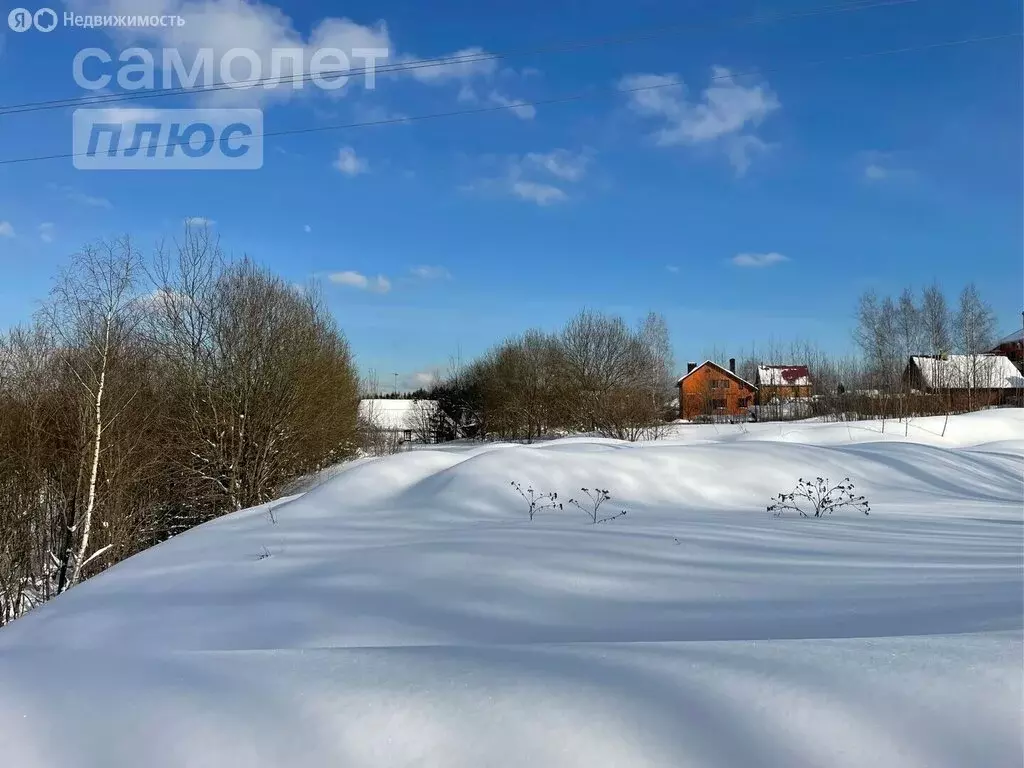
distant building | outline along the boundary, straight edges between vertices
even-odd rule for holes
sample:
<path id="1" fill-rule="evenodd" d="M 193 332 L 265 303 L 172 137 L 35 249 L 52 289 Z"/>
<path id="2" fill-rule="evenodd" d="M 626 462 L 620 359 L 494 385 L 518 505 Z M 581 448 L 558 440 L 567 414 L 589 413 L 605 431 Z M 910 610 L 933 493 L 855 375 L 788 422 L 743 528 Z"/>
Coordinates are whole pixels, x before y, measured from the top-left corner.
<path id="1" fill-rule="evenodd" d="M 758 364 L 754 380 L 758 389 L 757 402 L 755 413 L 758 421 L 806 418 L 812 415 L 812 405 L 813 385 L 808 366 L 796 364 Z"/>
<path id="2" fill-rule="evenodd" d="M 757 368 L 755 383 L 758 389 L 758 403 L 763 405 L 775 400 L 802 399 L 811 397 L 813 393 L 813 385 L 808 366 L 804 365 L 774 365 L 760 364 Z"/>
<path id="3" fill-rule="evenodd" d="M 910 358 L 902 376 L 904 388 L 909 391 L 927 394 L 942 394 L 948 396 L 954 408 L 1004 404 L 1019 397 L 1024 386 L 1024 376 L 1006 355 L 981 354 L 977 355 L 951 355 L 915 356 Z"/>
<path id="4" fill-rule="evenodd" d="M 424 399 L 397 399 L 373 398 L 361 400 L 358 407 L 358 416 L 362 422 L 380 433 L 382 437 L 398 443 L 412 442 L 429 443 L 440 442 L 441 424 L 447 420 L 436 401 Z"/>
<path id="5" fill-rule="evenodd" d="M 691 421 L 704 419 L 724 421 L 747 418 L 754 403 L 757 390 L 755 385 L 738 376 L 735 371 L 735 359 L 731 359 L 727 369 L 709 360 L 699 364 L 689 362 L 687 372 L 676 382 L 679 388 L 680 418 Z"/>
<path id="6" fill-rule="evenodd" d="M 1006 356 L 1016 367 L 1020 372 L 1024 373 L 1024 329 L 1016 331 L 1000 340 L 994 348 L 990 352 L 991 354 L 1002 355 Z"/>

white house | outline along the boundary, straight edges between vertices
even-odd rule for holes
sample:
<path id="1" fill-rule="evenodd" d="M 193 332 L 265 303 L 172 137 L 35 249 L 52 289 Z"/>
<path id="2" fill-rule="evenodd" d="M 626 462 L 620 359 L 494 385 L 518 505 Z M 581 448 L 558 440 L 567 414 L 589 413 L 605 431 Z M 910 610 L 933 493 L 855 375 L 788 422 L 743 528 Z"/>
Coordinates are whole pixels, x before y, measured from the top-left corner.
<path id="1" fill-rule="evenodd" d="M 396 442 L 437 442 L 437 429 L 438 419 L 443 417 L 437 402 L 433 400 L 397 399 L 371 398 L 361 400 L 358 407 L 359 419 L 380 432 L 387 438 Z"/>
<path id="2" fill-rule="evenodd" d="M 992 354 L 972 355 L 911 356 L 903 379 L 913 389 L 926 392 L 949 390 L 976 390 L 999 391 L 1021 389 L 1024 385 L 1023 376 L 1006 356 Z"/>

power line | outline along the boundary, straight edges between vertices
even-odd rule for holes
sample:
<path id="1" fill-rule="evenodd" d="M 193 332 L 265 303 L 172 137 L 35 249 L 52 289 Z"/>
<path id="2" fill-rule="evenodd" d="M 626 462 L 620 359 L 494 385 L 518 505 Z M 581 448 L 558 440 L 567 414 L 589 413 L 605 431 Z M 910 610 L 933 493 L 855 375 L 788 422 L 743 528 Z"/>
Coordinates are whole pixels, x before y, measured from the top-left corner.
<path id="1" fill-rule="evenodd" d="M 343 70 L 325 70 L 314 73 L 308 72 L 284 78 L 259 78 L 195 87 L 185 86 L 128 93 L 73 97 L 0 106 L 0 116 L 79 106 L 92 106 L 146 99 L 214 92 L 230 89 L 244 89 L 267 84 L 283 87 L 306 82 L 314 78 L 402 73 L 415 70 L 499 60 L 519 56 L 577 52 L 592 48 L 643 42 L 708 28 L 757 25 L 810 17 L 830 15 L 911 4 L 920 0 L 854 0 L 847 2 L 820 6 L 802 11 L 770 14 L 731 20 L 723 23 L 702 25 L 682 24 L 638 31 L 629 35 L 558 43 L 531 49 L 521 49 L 495 53 L 484 52 L 403 62 L 378 67 Z"/>
<path id="2" fill-rule="evenodd" d="M 266 138 L 415 122 L 451 117 L 500 112 L 530 106 L 534 107 L 566 103 L 611 95 L 618 95 L 684 85 L 683 80 L 671 80 L 652 85 L 613 89 L 609 91 L 599 92 L 590 90 L 553 98 L 459 110 L 407 117 L 399 117 L 326 126 L 314 126 L 253 134 L 250 138 Z M 823 64 L 850 61 L 983 43 L 1022 37 L 1022 33 L 1016 32 L 982 37 L 974 37 L 898 48 L 873 51 L 795 63 L 792 68 L 816 66 Z M 73 152 L 21 158 L 0 159 L 0 165 L 5 165 L 88 156 L 89 152 Z M 753 70 L 747 72 L 712 75 L 709 80 L 730 79 L 754 75 L 770 74 L 791 68 L 784 66 L 767 69 Z M 146 147 L 153 150 L 183 145 L 188 142 L 167 142 Z"/>

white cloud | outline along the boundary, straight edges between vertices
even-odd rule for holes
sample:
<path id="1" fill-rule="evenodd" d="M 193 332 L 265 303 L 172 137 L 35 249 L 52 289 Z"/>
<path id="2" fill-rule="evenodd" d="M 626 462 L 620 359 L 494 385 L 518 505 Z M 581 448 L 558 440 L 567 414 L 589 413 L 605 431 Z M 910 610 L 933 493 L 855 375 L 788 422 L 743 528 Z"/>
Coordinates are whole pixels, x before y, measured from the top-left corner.
<path id="1" fill-rule="evenodd" d="M 789 261 L 789 258 L 782 254 L 777 252 L 770 252 L 766 253 L 740 253 L 731 258 L 731 263 L 737 266 L 757 268 L 769 267 L 777 264 Z"/>
<path id="2" fill-rule="evenodd" d="M 310 224 L 305 224 L 307 225 L 304 225 L 303 229 L 305 233 L 311 233 L 312 230 Z"/>
<path id="3" fill-rule="evenodd" d="M 220 63 L 225 52 L 236 47 L 253 51 L 260 60 L 259 73 L 239 56 L 234 62 L 231 73 L 238 80 L 281 75 L 283 82 L 271 87 L 231 88 L 197 94 L 196 98 L 202 105 L 225 106 L 257 106 L 320 94 L 335 98 L 353 93 L 353 89 L 377 88 L 384 78 L 399 78 L 431 87 L 474 81 L 493 87 L 500 78 L 522 77 L 506 69 L 499 70 L 497 62 L 480 46 L 468 46 L 447 55 L 423 57 L 399 49 L 384 20 L 364 25 L 344 17 L 327 17 L 315 22 L 306 36 L 287 13 L 269 2 L 252 0 L 64 0 L 71 12 L 107 15 L 180 15 L 187 21 L 182 27 L 110 28 L 108 34 L 120 48 L 137 45 L 153 50 L 172 49 L 180 54 L 187 72 L 202 49 L 213 49 L 215 65 L 213 79 L 220 82 Z M 349 69 L 355 72 L 337 89 L 324 90 L 308 80 L 295 78 L 308 73 L 316 50 L 338 48 L 348 56 Z M 360 48 L 389 52 L 373 63 L 378 67 L 446 57 L 455 61 L 442 65 L 414 67 L 401 72 L 380 72 L 370 75 L 360 71 L 370 63 L 361 55 L 355 55 Z M 302 51 L 302 70 L 294 69 L 289 58 L 274 55 L 281 49 Z M 323 62 L 323 69 L 344 69 L 344 63 L 330 58 Z M 509 111 L 525 119 L 532 108 L 517 106 Z M 175 86 L 183 85 L 175 74 L 168 84 Z M 162 86 L 164 72 L 159 72 L 154 85 Z M 328 74 L 327 82 L 342 82 L 341 78 Z M 302 18 L 302 30 L 310 22 Z M 162 66 L 162 57 L 157 56 L 157 66 Z"/>
<path id="4" fill-rule="evenodd" d="M 418 278 L 425 280 L 434 280 L 451 279 L 451 274 L 446 268 L 439 266 L 435 266 L 421 265 L 411 269 L 411 273 Z"/>
<path id="5" fill-rule="evenodd" d="M 678 266 L 674 265 L 667 265 L 666 270 L 671 273 L 675 274 L 680 272 L 680 268 Z"/>
<path id="6" fill-rule="evenodd" d="M 857 161 L 860 167 L 861 178 L 866 182 L 874 184 L 908 182 L 913 181 L 917 178 L 917 174 L 901 162 L 901 158 L 897 153 L 877 151 L 866 151 L 857 154 Z"/>
<path id="7" fill-rule="evenodd" d="M 619 89 L 626 92 L 630 108 L 639 115 L 671 118 L 681 118 L 687 107 L 685 86 L 676 75 L 666 74 L 662 75 L 652 74 L 634 74 L 623 77 L 618 83 Z"/>
<path id="8" fill-rule="evenodd" d="M 504 174 L 496 178 L 482 179 L 464 187 L 470 190 L 496 193 L 501 196 L 511 196 L 543 206 L 566 201 L 570 198 L 565 186 L 580 182 L 587 174 L 592 158 L 591 152 L 587 150 L 576 152 L 560 148 L 545 152 L 532 152 L 521 156 L 517 155 L 505 158 L 506 168 Z"/>
<path id="9" fill-rule="evenodd" d="M 404 122 L 408 120 L 408 115 L 376 104 L 357 103 L 353 105 L 352 113 L 358 122 L 373 123 L 391 123 Z"/>
<path id="10" fill-rule="evenodd" d="M 183 221 L 183 225 L 189 227 L 203 228 L 213 226 L 215 222 L 205 217 L 199 216 L 188 216 Z"/>
<path id="11" fill-rule="evenodd" d="M 495 59 L 462 61 L 456 64 L 409 69 L 409 74 L 426 84 L 437 85 L 452 82 L 458 83 L 457 100 L 464 103 L 487 104 L 506 108 L 510 113 L 523 120 L 532 120 L 536 115 L 536 108 L 521 99 L 510 96 L 494 85 L 498 68 Z M 487 52 L 478 46 L 461 50 L 449 56 L 436 58 L 456 58 L 470 56 L 487 56 Z M 517 78 L 521 77 L 513 70 L 507 69 L 500 72 L 507 77 Z M 474 83 L 479 83 L 487 94 L 482 97 Z"/>
<path id="12" fill-rule="evenodd" d="M 376 293 L 387 293 L 391 288 L 391 282 L 384 276 L 369 277 L 356 271 L 342 271 L 329 274 L 327 279 L 333 283 Z"/>
<path id="13" fill-rule="evenodd" d="M 12 224 L 8 221 L 0 221 L 0 236 L 5 237 L 11 238 L 15 237 L 15 231 Z"/>
<path id="14" fill-rule="evenodd" d="M 476 104 L 488 104 L 506 108 L 513 114 L 523 120 L 533 119 L 536 115 L 536 110 L 534 106 L 521 100 L 510 97 L 496 89 L 492 89 L 484 99 L 473 86 L 465 82 L 460 85 L 457 98 L 460 102 Z"/>
<path id="15" fill-rule="evenodd" d="M 359 158 L 354 149 L 348 145 L 339 149 L 338 156 L 332 166 L 345 175 L 352 177 L 363 173 L 367 173 L 369 169 L 368 162 L 363 159 Z"/>
<path id="16" fill-rule="evenodd" d="M 361 288 L 366 288 L 368 284 L 368 278 L 363 274 L 353 271 L 344 271 L 340 272 L 332 273 L 327 277 L 333 283 Z"/>
<path id="17" fill-rule="evenodd" d="M 508 108 L 510 112 L 520 119 L 527 120 L 533 119 L 536 115 L 536 110 L 534 106 L 526 103 L 521 100 L 509 97 L 496 90 L 492 90 L 488 96 L 488 100 L 492 103 L 496 105 Z"/>
<path id="18" fill-rule="evenodd" d="M 497 71 L 497 61 L 493 58 L 480 58 L 490 55 L 480 46 L 471 46 L 450 54 L 428 57 L 432 59 L 452 60 L 452 63 L 415 67 L 404 71 L 410 76 L 418 81 L 429 84 L 434 84 L 492 76 Z M 419 60 L 416 56 L 406 55 L 398 59 L 403 63 Z"/>
<path id="19" fill-rule="evenodd" d="M 876 163 L 870 163 L 864 167 L 864 176 L 867 180 L 874 181 L 884 180 L 890 176 L 889 170 Z"/>
<path id="20" fill-rule="evenodd" d="M 113 207 L 112 203 L 107 199 L 103 197 L 87 194 L 73 187 L 66 185 L 50 184 L 50 188 L 64 196 L 68 200 L 83 206 L 109 209 Z"/>
<path id="21" fill-rule="evenodd" d="M 589 154 L 584 152 L 575 153 L 565 149 L 556 149 L 547 153 L 527 153 L 524 158 L 524 163 L 544 171 L 562 180 L 575 182 L 583 178 L 587 171 L 591 159 Z"/>
<path id="22" fill-rule="evenodd" d="M 379 21 L 370 25 L 362 25 L 345 18 L 329 17 L 316 22 L 307 38 L 297 31 L 290 17 L 278 8 L 267 3 L 238 0 L 66 0 L 71 11 L 95 14 L 181 15 L 187 22 L 182 26 L 109 29 L 110 36 L 121 46 L 138 45 L 154 49 L 173 49 L 179 52 L 187 70 L 194 63 L 199 50 L 210 48 L 214 51 L 215 71 L 212 78 L 220 82 L 220 63 L 224 53 L 233 48 L 252 50 L 260 60 L 260 72 L 256 72 L 240 57 L 235 60 L 232 73 L 237 80 L 271 76 L 275 68 L 273 50 L 297 49 L 302 51 L 303 71 L 293 70 L 288 59 L 281 74 L 286 78 L 308 72 L 313 55 L 320 48 L 339 48 L 349 56 L 351 69 L 360 69 L 366 62 L 352 53 L 358 48 L 395 50 L 386 25 Z M 339 95 L 367 82 L 361 74 L 356 74 L 339 90 L 323 90 L 307 81 L 297 90 L 287 80 L 276 86 L 218 90 L 197 96 L 203 104 L 256 106 L 269 101 L 284 101 L 300 95 L 316 92 Z M 322 69 L 342 68 L 336 60 L 326 59 Z M 183 84 L 174 76 L 172 85 Z M 161 64 L 161 56 L 156 56 L 157 65 Z"/>
<path id="23" fill-rule="evenodd" d="M 142 305 L 150 307 L 159 308 L 170 306 L 185 299 L 184 294 L 164 288 L 157 288 L 139 298 Z"/>
<path id="24" fill-rule="evenodd" d="M 435 371 L 416 371 L 409 373 L 403 373 L 395 380 L 393 375 L 388 377 L 382 382 L 377 383 L 378 391 L 391 391 L 392 387 L 397 386 L 398 391 L 405 392 L 428 388 L 440 380 L 440 374 Z"/>
<path id="25" fill-rule="evenodd" d="M 49 222 L 45 222 L 39 225 L 38 230 L 40 239 L 45 243 L 49 243 L 53 242 L 55 235 L 55 227 L 54 223 Z"/>
<path id="26" fill-rule="evenodd" d="M 549 205 L 567 200 L 568 196 L 562 189 L 550 184 L 521 180 L 511 182 L 511 193 L 521 199 L 533 202 L 541 206 Z"/>
<path id="27" fill-rule="evenodd" d="M 424 388 L 430 386 L 435 382 L 437 378 L 434 373 L 428 372 L 415 372 L 408 377 L 408 381 L 412 384 L 414 389 L 423 387 Z"/>
<path id="28" fill-rule="evenodd" d="M 739 135 L 726 138 L 723 143 L 726 154 L 737 175 L 742 177 L 747 171 L 752 161 L 752 155 L 765 152 L 769 149 L 769 145 L 756 136 L 752 135 Z"/>
<path id="29" fill-rule="evenodd" d="M 622 78 L 618 85 L 626 94 L 630 108 L 641 116 L 658 119 L 662 124 L 652 136 L 659 146 L 698 145 L 719 146 L 727 156 L 737 175 L 743 175 L 749 167 L 752 153 L 768 148 L 766 144 L 752 132 L 771 114 L 780 108 L 779 100 L 766 83 L 742 85 L 727 68 L 717 66 L 712 69 L 711 82 L 698 98 L 689 98 L 685 84 L 674 74 L 634 74 Z"/>

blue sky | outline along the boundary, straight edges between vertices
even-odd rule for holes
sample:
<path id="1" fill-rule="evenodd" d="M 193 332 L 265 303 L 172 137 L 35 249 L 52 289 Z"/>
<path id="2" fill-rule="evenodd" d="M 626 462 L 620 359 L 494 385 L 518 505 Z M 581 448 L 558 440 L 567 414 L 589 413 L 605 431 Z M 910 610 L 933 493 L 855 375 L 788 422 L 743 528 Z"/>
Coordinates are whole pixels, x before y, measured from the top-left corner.
<path id="1" fill-rule="evenodd" d="M 68 159 L 0 166 L 0 325 L 27 319 L 69 253 L 91 239 L 129 232 L 144 246 L 179 232 L 186 216 L 207 219 L 229 254 L 249 256 L 296 282 L 318 279 L 363 368 L 409 380 L 530 327 L 555 328 L 584 306 L 617 312 L 633 321 L 654 309 L 668 318 L 679 365 L 713 347 L 729 351 L 802 337 L 837 352 L 847 352 L 856 297 L 868 287 L 887 293 L 937 280 L 953 298 L 972 279 L 997 312 L 1001 334 L 1017 326 L 1023 300 L 1021 38 L 869 58 L 842 59 L 866 52 L 1021 31 L 1018 0 L 938 0 L 767 24 L 736 25 L 739 18 L 819 7 L 823 0 L 679 2 L 584 0 L 472 3 L 467 0 L 245 3 L 229 0 L 67 0 L 60 12 L 181 12 L 187 25 L 176 31 L 58 29 L 50 34 L 6 32 L 0 42 L 0 105 L 86 95 L 73 81 L 71 60 L 82 47 L 97 46 L 115 53 L 134 43 L 153 48 L 245 45 L 261 51 L 294 45 L 387 43 L 392 63 L 465 51 L 510 51 L 682 24 L 696 28 L 654 40 L 486 61 L 469 66 L 379 78 L 375 89 L 233 92 L 231 105 L 261 106 L 267 131 L 427 114 L 589 92 L 593 99 L 478 115 L 269 138 L 259 171 L 76 171 Z M 70 109 L 0 116 L 0 157 L 8 158 L 70 152 Z M 125 107 L 186 107 L 199 102 L 192 97 L 121 104 Z M 624 94 L 614 89 L 662 82 L 679 78 L 686 85 Z"/>

